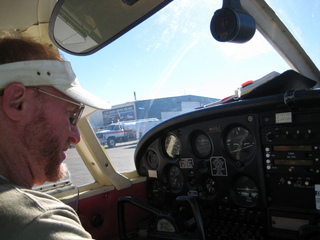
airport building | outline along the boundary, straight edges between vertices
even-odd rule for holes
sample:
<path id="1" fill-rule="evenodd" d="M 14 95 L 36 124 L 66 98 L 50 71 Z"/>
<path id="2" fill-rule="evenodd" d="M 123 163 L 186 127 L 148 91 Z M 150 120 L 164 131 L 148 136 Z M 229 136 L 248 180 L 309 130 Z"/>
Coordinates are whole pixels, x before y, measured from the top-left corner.
<path id="1" fill-rule="evenodd" d="M 112 106 L 112 109 L 98 111 L 90 116 L 90 121 L 93 126 L 105 126 L 115 122 L 124 121 L 130 121 L 142 119 L 149 119 L 155 118 L 163 121 L 172 117 L 195 110 L 195 109 L 200 108 L 207 104 L 217 101 L 219 99 L 192 95 L 183 95 L 174 97 L 162 98 L 146 100 L 138 100 Z"/>

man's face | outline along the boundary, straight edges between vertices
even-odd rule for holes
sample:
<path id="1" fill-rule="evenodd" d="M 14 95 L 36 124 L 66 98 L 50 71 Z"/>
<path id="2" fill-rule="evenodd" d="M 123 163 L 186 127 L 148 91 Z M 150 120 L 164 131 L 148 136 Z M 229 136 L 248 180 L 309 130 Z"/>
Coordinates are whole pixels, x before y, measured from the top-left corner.
<path id="1" fill-rule="evenodd" d="M 31 167 L 35 183 L 36 184 L 42 184 L 46 181 L 55 182 L 63 178 L 67 172 L 65 164 L 62 163 L 66 156 L 65 151 L 67 150 L 71 143 L 76 144 L 80 139 L 78 128 L 75 126 L 70 125 L 68 117 L 68 111 L 71 111 L 75 107 L 71 104 L 49 96 L 43 95 L 45 96 L 41 96 L 42 101 L 40 105 L 37 105 L 33 121 L 30 122 L 25 126 L 23 134 L 24 144 L 30 156 L 32 167 Z M 51 89 L 51 93 L 62 95 L 58 91 Z"/>

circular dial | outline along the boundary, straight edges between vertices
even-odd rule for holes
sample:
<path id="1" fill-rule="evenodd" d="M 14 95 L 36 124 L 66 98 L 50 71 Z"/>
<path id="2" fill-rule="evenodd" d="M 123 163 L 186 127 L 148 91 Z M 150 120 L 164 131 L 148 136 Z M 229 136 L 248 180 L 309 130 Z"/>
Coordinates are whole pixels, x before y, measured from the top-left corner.
<path id="1" fill-rule="evenodd" d="M 147 162 L 148 164 L 151 169 L 156 169 L 158 167 L 159 163 L 159 159 L 157 154 L 152 150 L 148 150 L 146 158 L 147 158 Z"/>
<path id="2" fill-rule="evenodd" d="M 252 158 L 255 152 L 255 142 L 254 138 L 250 132 L 246 128 L 239 126 L 231 129 L 227 132 L 225 140 L 225 146 L 229 154 L 234 160 L 243 162 Z"/>
<path id="3" fill-rule="evenodd" d="M 258 187 L 254 181 L 250 178 L 246 176 L 241 176 L 235 181 L 234 188 L 234 197 L 235 203 L 241 206 L 248 207 L 253 207 L 257 205 L 259 200 L 259 192 Z"/>
<path id="4" fill-rule="evenodd" d="M 211 142 L 208 136 L 203 133 L 197 133 L 193 138 L 192 142 L 192 146 L 195 153 L 199 158 L 205 158 L 209 157 L 213 149 Z"/>
<path id="5" fill-rule="evenodd" d="M 181 192 L 183 190 L 184 184 L 184 178 L 183 174 L 181 170 L 178 166 L 174 165 L 173 165 L 169 168 L 168 175 L 168 181 L 171 188 L 172 192 L 177 193 Z"/>
<path id="6" fill-rule="evenodd" d="M 164 145 L 166 154 L 171 158 L 176 158 L 180 156 L 181 146 L 181 144 L 179 140 L 176 136 L 172 134 L 168 134 L 165 139 Z"/>

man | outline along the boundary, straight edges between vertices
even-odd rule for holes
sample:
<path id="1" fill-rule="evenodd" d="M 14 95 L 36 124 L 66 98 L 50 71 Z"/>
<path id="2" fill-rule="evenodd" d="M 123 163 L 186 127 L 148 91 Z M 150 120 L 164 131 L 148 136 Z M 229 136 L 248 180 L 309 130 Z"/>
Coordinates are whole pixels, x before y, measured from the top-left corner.
<path id="1" fill-rule="evenodd" d="M 31 189 L 34 184 L 40 185 L 47 181 L 55 182 L 64 177 L 66 169 L 63 163 L 66 157 L 65 153 L 71 144 L 77 144 L 80 140 L 80 135 L 76 123 L 80 116 L 88 115 L 96 109 L 105 109 L 108 105 L 81 88 L 68 62 L 64 62 L 56 52 L 41 44 L 27 40 L 11 39 L 0 39 L 0 239 L 91 239 L 91 235 L 83 229 L 77 216 L 73 209 L 54 198 L 48 195 Z"/>

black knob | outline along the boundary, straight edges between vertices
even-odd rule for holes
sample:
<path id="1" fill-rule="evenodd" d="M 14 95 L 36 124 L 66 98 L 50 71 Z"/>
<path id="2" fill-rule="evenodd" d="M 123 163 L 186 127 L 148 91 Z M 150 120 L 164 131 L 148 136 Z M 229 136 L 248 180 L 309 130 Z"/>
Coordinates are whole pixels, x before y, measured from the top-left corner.
<path id="1" fill-rule="evenodd" d="M 104 220 L 103 216 L 102 216 L 98 214 L 97 214 L 93 216 L 91 220 L 91 223 L 93 227 L 98 227 L 102 226 L 102 225 L 104 221 Z"/>

